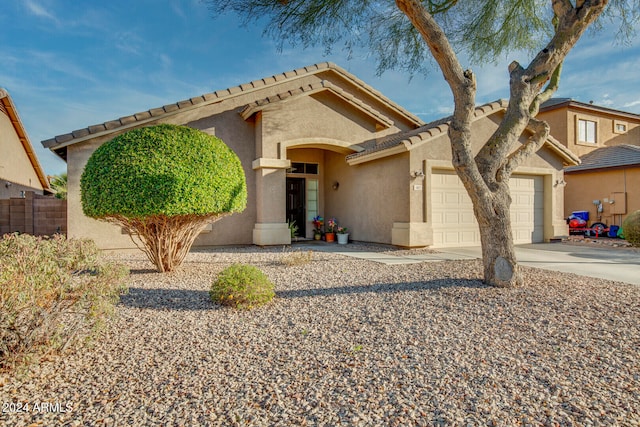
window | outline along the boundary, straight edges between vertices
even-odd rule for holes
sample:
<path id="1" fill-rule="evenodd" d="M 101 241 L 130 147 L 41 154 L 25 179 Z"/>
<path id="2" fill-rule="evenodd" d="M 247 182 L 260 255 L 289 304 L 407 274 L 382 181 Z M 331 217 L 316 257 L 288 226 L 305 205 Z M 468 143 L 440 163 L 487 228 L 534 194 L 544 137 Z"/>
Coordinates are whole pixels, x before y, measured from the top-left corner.
<path id="1" fill-rule="evenodd" d="M 578 119 L 578 142 L 583 142 L 596 144 L 596 137 L 597 125 L 595 121 L 586 120 L 582 119 Z"/>
<path id="2" fill-rule="evenodd" d="M 288 171 L 288 173 L 295 174 L 304 174 L 319 175 L 319 165 L 316 163 L 312 163 L 292 162 L 291 167 Z"/>
<path id="3" fill-rule="evenodd" d="M 616 120 L 614 120 L 613 125 L 614 127 L 613 132 L 619 134 L 623 134 L 627 132 L 627 123 L 622 121 Z"/>
<path id="4" fill-rule="evenodd" d="M 307 179 L 306 183 L 307 195 L 307 221 L 312 221 L 314 217 L 318 215 L 319 208 L 318 201 L 318 180 L 311 179 Z"/>

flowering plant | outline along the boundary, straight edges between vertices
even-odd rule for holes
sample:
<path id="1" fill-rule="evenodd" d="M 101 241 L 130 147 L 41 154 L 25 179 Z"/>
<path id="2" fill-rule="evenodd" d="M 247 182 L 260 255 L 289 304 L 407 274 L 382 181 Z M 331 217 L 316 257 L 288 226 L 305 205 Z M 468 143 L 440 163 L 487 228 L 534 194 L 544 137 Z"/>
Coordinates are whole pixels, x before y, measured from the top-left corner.
<path id="1" fill-rule="evenodd" d="M 319 216 L 314 217 L 312 221 L 314 226 L 314 231 L 317 233 L 321 233 L 323 225 L 324 225 L 324 220 L 322 216 L 318 215 Z"/>
<path id="2" fill-rule="evenodd" d="M 348 230 L 347 227 L 340 227 L 342 226 L 338 227 L 336 233 L 339 234 L 348 234 Z"/>
<path id="3" fill-rule="evenodd" d="M 332 218 L 327 221 L 327 232 L 332 233 L 334 232 L 337 226 L 337 222 L 335 218 Z"/>

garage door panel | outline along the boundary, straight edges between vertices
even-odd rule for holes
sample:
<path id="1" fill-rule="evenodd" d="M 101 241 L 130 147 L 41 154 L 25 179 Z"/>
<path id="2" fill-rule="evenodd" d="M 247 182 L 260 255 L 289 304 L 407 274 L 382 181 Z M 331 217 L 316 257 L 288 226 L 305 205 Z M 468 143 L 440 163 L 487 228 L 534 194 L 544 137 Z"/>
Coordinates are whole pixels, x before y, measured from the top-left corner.
<path id="1" fill-rule="evenodd" d="M 474 215 L 471 200 L 455 172 L 444 171 L 438 172 L 432 174 L 431 192 L 432 196 L 432 217 L 434 228 L 434 246 L 439 247 L 470 246 L 480 245 L 480 235 L 477 222 Z M 515 176 L 510 179 L 511 198 L 512 196 L 511 217 L 514 240 L 515 244 L 543 241 L 544 198 L 543 191 L 543 179 L 539 176 Z"/>
<path id="2" fill-rule="evenodd" d="M 475 242 L 480 240 L 479 231 L 464 231 L 460 233 L 461 235 L 461 243 L 466 246 L 470 246 L 474 244 Z"/>
<path id="3" fill-rule="evenodd" d="M 477 222 L 473 212 L 461 212 L 460 215 L 460 224 L 467 225 L 477 225 Z"/>
<path id="4" fill-rule="evenodd" d="M 459 214 L 455 212 L 445 212 L 444 215 L 445 221 L 444 219 L 443 225 L 449 225 L 454 226 L 460 223 L 459 216 Z"/>
<path id="5" fill-rule="evenodd" d="M 460 197 L 458 193 L 452 192 L 446 192 L 444 195 L 444 203 L 453 205 L 460 204 Z"/>

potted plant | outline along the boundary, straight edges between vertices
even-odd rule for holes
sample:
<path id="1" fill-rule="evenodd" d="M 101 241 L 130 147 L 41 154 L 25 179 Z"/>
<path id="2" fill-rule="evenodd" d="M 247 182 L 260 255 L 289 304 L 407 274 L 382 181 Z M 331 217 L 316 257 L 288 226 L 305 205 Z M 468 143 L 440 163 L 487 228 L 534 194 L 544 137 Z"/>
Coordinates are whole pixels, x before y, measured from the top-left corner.
<path id="1" fill-rule="evenodd" d="M 338 227 L 336 231 L 338 244 L 347 244 L 348 242 L 348 235 L 349 237 L 348 229 L 345 227 Z"/>
<path id="2" fill-rule="evenodd" d="M 322 237 L 322 228 L 324 224 L 324 220 L 321 216 L 317 215 L 319 216 L 314 217 L 312 221 L 313 222 L 314 230 L 314 239 L 319 241 Z"/>
<path id="3" fill-rule="evenodd" d="M 327 242 L 334 242 L 335 240 L 335 231 L 337 227 L 337 222 L 335 218 L 332 218 L 327 221 L 326 225 L 327 227 L 325 235 L 325 238 Z"/>

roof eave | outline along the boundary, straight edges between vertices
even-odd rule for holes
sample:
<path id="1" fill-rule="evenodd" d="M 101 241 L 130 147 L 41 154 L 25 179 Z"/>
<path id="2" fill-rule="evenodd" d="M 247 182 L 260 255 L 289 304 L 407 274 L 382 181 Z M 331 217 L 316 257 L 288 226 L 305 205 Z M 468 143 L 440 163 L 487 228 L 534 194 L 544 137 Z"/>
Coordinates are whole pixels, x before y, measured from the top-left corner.
<path id="1" fill-rule="evenodd" d="M 407 152 L 409 151 L 409 147 L 405 144 L 401 143 L 392 147 L 382 150 L 369 153 L 351 158 L 347 158 L 346 161 L 349 166 L 352 166 L 372 161 Z"/>
<path id="2" fill-rule="evenodd" d="M 63 149 L 71 145 L 89 140 L 94 138 L 146 124 L 179 113 L 224 101 L 233 97 L 276 85 L 286 80 L 290 81 L 331 70 L 366 92 L 388 107 L 402 116 L 416 127 L 424 125 L 424 121 L 393 102 L 364 82 L 332 62 L 324 62 L 289 71 L 276 75 L 207 94 L 149 110 L 115 120 L 91 126 L 40 142 L 47 148 L 53 151 Z"/>
<path id="3" fill-rule="evenodd" d="M 8 92 L 4 89 L 0 87 L 0 102 L 2 102 L 6 109 L 10 120 L 29 159 L 44 191 L 52 192 L 49 182 L 39 161 L 20 118 L 16 108 Z"/>
<path id="4" fill-rule="evenodd" d="M 581 102 L 572 99 L 545 107 L 540 108 L 540 112 L 545 112 L 563 108 L 575 108 L 593 112 L 604 113 L 638 121 L 640 121 L 640 115 L 633 113 L 610 108 Z"/>
<path id="5" fill-rule="evenodd" d="M 581 162 L 580 158 L 563 145 L 556 139 L 553 136 L 549 135 L 545 141 L 545 145 L 549 146 L 549 148 L 557 154 L 561 156 L 567 165 L 579 165 Z"/>

